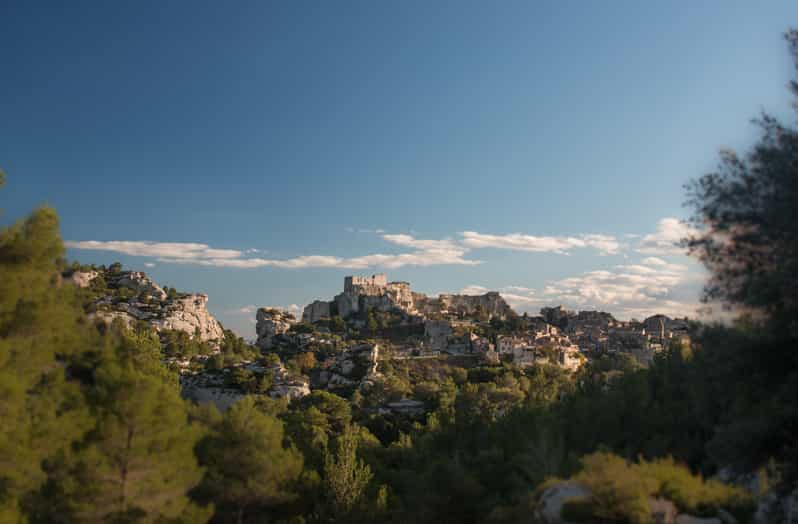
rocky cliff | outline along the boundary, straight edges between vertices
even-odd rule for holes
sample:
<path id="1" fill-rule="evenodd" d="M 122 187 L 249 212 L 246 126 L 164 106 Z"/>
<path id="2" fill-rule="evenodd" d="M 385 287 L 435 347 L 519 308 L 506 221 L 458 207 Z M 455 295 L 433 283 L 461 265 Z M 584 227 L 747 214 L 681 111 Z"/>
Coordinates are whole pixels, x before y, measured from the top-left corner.
<path id="1" fill-rule="evenodd" d="M 172 291 L 168 293 L 144 273 L 135 271 L 115 271 L 99 269 L 87 272 L 74 272 L 67 279 L 77 286 L 93 291 L 93 299 L 87 306 L 91 317 L 110 322 L 118 318 L 127 324 L 139 320 L 148 322 L 158 331 L 167 329 L 184 331 L 205 341 L 219 340 L 224 337 L 222 326 L 207 309 L 208 296 L 204 294 L 177 293 Z"/>
<path id="2" fill-rule="evenodd" d="M 295 315 L 273 308 L 258 308 L 256 315 L 256 328 L 257 338 L 256 345 L 260 348 L 266 350 L 271 349 L 274 344 L 274 338 L 279 335 L 285 334 L 296 321 Z"/>

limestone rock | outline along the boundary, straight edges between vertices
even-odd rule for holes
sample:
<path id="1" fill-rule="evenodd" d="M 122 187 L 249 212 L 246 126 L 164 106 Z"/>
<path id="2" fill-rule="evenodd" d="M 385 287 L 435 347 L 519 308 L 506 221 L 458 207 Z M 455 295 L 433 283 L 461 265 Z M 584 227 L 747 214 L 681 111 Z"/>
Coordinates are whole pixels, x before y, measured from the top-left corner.
<path id="1" fill-rule="evenodd" d="M 272 348 L 274 343 L 274 336 L 285 334 L 296 321 L 294 315 L 274 308 L 259 308 L 256 314 L 256 328 L 257 338 L 256 345 L 262 349 L 267 350 Z"/>
<path id="2" fill-rule="evenodd" d="M 309 386 L 306 382 L 296 382 L 298 383 L 273 385 L 272 389 L 270 390 L 269 395 L 272 398 L 287 398 L 290 400 L 297 398 L 301 398 L 310 394 L 311 392 Z"/>
<path id="3" fill-rule="evenodd" d="M 204 341 L 224 339 L 223 328 L 219 323 L 206 309 L 208 298 L 207 294 L 190 294 L 174 299 L 167 308 L 165 315 L 161 318 L 151 320 L 152 325 L 157 329 L 171 329 L 184 331 L 192 335 L 198 333 L 200 339 Z"/>
<path id="4" fill-rule="evenodd" d="M 125 287 L 133 290 L 137 295 L 143 293 L 157 300 L 161 301 L 167 298 L 165 291 L 142 272 L 132 271 L 127 272 L 123 272 L 114 278 L 109 278 L 108 284 L 114 287 Z"/>
<path id="5" fill-rule="evenodd" d="M 120 311 L 98 311 L 88 315 L 89 320 L 99 320 L 107 324 L 111 324 L 117 318 L 121 320 L 128 327 L 132 325 L 137 319 L 126 312 Z"/>
<path id="6" fill-rule="evenodd" d="M 479 308 L 486 314 L 491 317 L 505 318 L 513 314 L 512 310 L 498 292 L 489 292 L 482 295 L 440 295 L 439 299 L 441 304 L 441 308 L 451 313 L 455 312 L 467 314 L 475 314 Z"/>
<path id="7" fill-rule="evenodd" d="M 85 272 L 79 271 L 75 271 L 69 278 L 71 282 L 75 285 L 80 288 L 85 288 L 90 286 L 91 281 L 95 279 L 98 275 L 98 271 L 91 271 Z"/>
<path id="8" fill-rule="evenodd" d="M 328 302 L 316 300 L 304 308 L 302 318 L 303 322 L 312 323 L 316 322 L 321 319 L 330 317 L 330 303 Z"/>

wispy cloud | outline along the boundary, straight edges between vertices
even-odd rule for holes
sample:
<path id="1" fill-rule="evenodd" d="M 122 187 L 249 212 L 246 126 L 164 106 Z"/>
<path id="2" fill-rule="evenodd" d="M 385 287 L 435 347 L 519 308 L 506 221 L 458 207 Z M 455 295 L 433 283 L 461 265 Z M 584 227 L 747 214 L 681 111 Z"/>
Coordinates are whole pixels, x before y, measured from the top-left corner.
<path id="1" fill-rule="evenodd" d="M 99 241 L 89 240 L 87 241 L 65 241 L 66 247 L 76 249 L 109 251 L 134 256 L 189 260 L 200 259 L 223 259 L 236 258 L 242 256 L 242 252 L 238 250 L 212 248 L 206 244 L 198 243 L 163 242 L 141 241 Z"/>
<path id="2" fill-rule="evenodd" d="M 586 234 L 578 237 L 572 236 L 538 236 L 516 233 L 501 235 L 487 234 L 471 231 L 463 231 L 461 235 L 463 244 L 468 247 L 476 249 L 485 248 L 490 248 L 532 252 L 545 252 L 561 254 L 567 254 L 572 250 L 578 248 L 593 248 L 606 255 L 617 254 L 623 245 L 614 236 L 599 234 Z"/>
<path id="3" fill-rule="evenodd" d="M 69 241 L 65 243 L 67 247 L 74 249 L 108 251 L 134 256 L 151 257 L 162 263 L 189 264 L 214 267 L 247 268 L 269 267 L 293 269 L 310 268 L 330 268 L 363 269 L 377 266 L 392 269 L 407 266 L 459 265 L 477 265 L 479 261 L 464 258 L 469 249 L 447 241 L 417 239 L 408 235 L 384 235 L 385 241 L 414 250 L 410 252 L 394 254 L 372 254 L 354 257 L 342 257 L 326 255 L 308 255 L 282 259 L 277 259 L 247 256 L 249 252 L 229 249 L 215 249 L 205 244 L 193 243 L 169 243 L 144 241 Z"/>

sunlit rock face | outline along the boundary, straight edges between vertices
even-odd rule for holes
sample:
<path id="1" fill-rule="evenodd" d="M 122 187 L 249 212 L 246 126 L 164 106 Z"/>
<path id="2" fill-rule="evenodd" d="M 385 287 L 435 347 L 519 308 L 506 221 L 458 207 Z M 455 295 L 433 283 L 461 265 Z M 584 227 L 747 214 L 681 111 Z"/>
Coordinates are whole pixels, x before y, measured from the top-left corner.
<path id="1" fill-rule="evenodd" d="M 176 330 L 183 331 L 204 341 L 213 341 L 225 338 L 222 326 L 207 309 L 208 294 L 166 293 L 163 288 L 153 281 L 144 272 L 128 271 L 115 272 L 105 271 L 103 275 L 94 270 L 91 272 L 74 272 L 70 278 L 78 287 L 88 287 L 95 278 L 101 275 L 108 288 L 97 296 L 91 305 L 89 317 L 109 323 L 118 318 L 127 324 L 136 321 L 147 321 L 157 330 Z"/>
<path id="2" fill-rule="evenodd" d="M 125 287 L 134 291 L 137 295 L 144 294 L 158 300 L 165 300 L 167 296 L 166 292 L 158 285 L 150 279 L 143 272 L 132 271 L 119 273 L 119 276 L 107 275 L 106 280 L 111 287 Z"/>
<path id="3" fill-rule="evenodd" d="M 223 339 L 224 335 L 222 326 L 207 310 L 208 294 L 189 294 L 172 300 L 165 308 L 164 318 L 154 319 L 150 322 L 157 329 L 171 329 L 183 331 L 193 335 L 198 335 L 201 340 L 205 341 Z"/>
<path id="4" fill-rule="evenodd" d="M 256 314 L 256 328 L 257 338 L 256 345 L 262 349 L 267 350 L 273 348 L 275 336 L 285 334 L 296 321 L 293 314 L 287 313 L 274 308 L 259 308 Z"/>
<path id="5" fill-rule="evenodd" d="M 85 272 L 81 271 L 76 271 L 68 277 L 71 282 L 76 286 L 80 288 L 87 288 L 91 283 L 98 275 L 98 271 L 89 271 Z"/>

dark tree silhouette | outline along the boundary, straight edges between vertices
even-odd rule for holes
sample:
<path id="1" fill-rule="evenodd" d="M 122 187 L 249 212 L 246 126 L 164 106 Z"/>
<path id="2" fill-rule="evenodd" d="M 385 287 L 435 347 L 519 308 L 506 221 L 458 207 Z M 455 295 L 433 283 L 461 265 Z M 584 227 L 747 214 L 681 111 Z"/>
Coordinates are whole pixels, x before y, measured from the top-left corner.
<path id="1" fill-rule="evenodd" d="M 711 277 L 705 288 L 704 299 L 720 300 L 729 305 L 755 312 L 790 330 L 793 336 L 798 335 L 798 264 L 798 149 L 798 130 L 780 123 L 774 116 L 764 114 L 753 121 L 762 129 L 762 135 L 751 151 L 741 157 L 732 151 L 722 151 L 718 170 L 690 182 L 686 187 L 688 191 L 687 205 L 695 209 L 691 221 L 699 231 L 686 241 L 691 253 L 699 258 L 710 271 Z M 798 71 L 798 29 L 784 33 Z M 792 81 L 789 86 L 796 98 L 794 105 L 798 110 L 798 81 Z"/>

